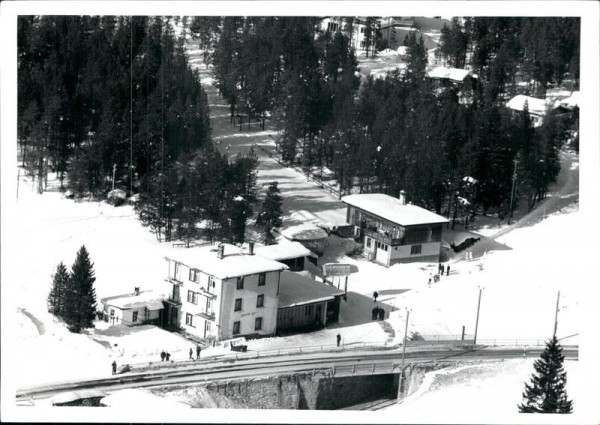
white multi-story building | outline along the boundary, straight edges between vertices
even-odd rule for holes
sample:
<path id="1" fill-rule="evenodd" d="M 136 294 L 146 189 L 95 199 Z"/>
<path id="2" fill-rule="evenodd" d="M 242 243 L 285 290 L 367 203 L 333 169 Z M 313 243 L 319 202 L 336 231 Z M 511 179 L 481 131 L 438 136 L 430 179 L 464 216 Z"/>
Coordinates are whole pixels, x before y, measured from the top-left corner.
<path id="1" fill-rule="evenodd" d="M 344 22 L 343 18 L 335 17 L 322 18 L 320 25 L 320 29 L 323 31 L 327 31 L 333 33 L 340 31 L 349 37 L 351 45 L 357 52 L 365 50 L 365 28 L 366 30 L 365 20 L 362 18 L 355 17 L 352 24 L 351 33 L 348 25 Z"/>
<path id="2" fill-rule="evenodd" d="M 166 280 L 172 284 L 172 293 L 168 300 L 167 325 L 180 328 L 188 333 L 201 338 L 221 340 L 239 336 L 260 335 L 273 335 L 276 331 L 280 278 L 281 272 L 288 267 L 279 262 L 254 254 L 252 245 L 247 252 L 230 244 L 181 250 L 171 253 L 165 258 L 168 263 L 168 276 Z"/>

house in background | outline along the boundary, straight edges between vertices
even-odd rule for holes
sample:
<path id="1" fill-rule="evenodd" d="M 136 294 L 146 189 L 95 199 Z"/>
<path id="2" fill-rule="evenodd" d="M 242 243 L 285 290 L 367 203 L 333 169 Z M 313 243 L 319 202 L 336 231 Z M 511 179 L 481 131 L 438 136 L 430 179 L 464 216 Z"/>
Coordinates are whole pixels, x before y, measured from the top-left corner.
<path id="1" fill-rule="evenodd" d="M 340 31 L 350 39 L 351 46 L 357 53 L 365 50 L 365 29 L 366 27 L 364 18 L 354 17 L 351 30 L 343 19 L 338 17 L 329 17 L 321 19 L 320 26 L 321 31 L 333 33 Z"/>
<path id="2" fill-rule="evenodd" d="M 279 293 L 280 273 L 288 267 L 281 263 L 255 254 L 252 242 L 247 252 L 228 244 L 187 249 L 170 252 L 166 258 L 168 265 L 168 276 L 166 280 L 173 285 L 173 291 L 170 315 L 185 332 L 200 338 L 220 340 L 241 336 L 266 336 L 275 334 Z"/>
<path id="3" fill-rule="evenodd" d="M 286 265 L 290 271 L 300 271 L 305 270 L 307 260 L 316 266 L 317 262 L 318 256 L 311 251 L 299 242 L 294 242 L 283 239 L 282 241 L 274 245 L 256 247 L 255 250 L 256 254 L 282 263 Z"/>
<path id="4" fill-rule="evenodd" d="M 544 99 L 541 99 L 523 95 L 517 95 L 506 103 L 506 107 L 517 113 L 522 112 L 525 108 L 525 104 L 527 104 L 528 111 L 534 127 L 540 127 L 543 123 L 543 121 L 549 109 L 551 109 L 552 105 Z"/>
<path id="5" fill-rule="evenodd" d="M 136 287 L 133 293 L 108 297 L 101 299 L 101 303 L 103 307 L 104 320 L 108 322 L 112 325 L 121 324 L 132 326 L 146 324 L 160 324 L 162 320 L 162 313 L 164 308 L 163 301 L 167 296 L 153 291 L 139 291 L 139 287 Z"/>
<path id="6" fill-rule="evenodd" d="M 283 271 L 281 277 L 279 303 L 277 315 L 277 335 L 288 334 L 295 332 L 318 329 L 332 323 L 336 323 L 339 319 L 341 300 L 344 292 L 328 284 L 316 281 L 299 273 Z"/>
<path id="7" fill-rule="evenodd" d="M 309 223 L 305 223 L 303 224 L 289 227 L 281 231 L 282 236 L 289 241 L 298 242 L 311 251 L 319 256 L 323 254 L 328 236 L 328 232 L 315 224 Z"/>
<path id="8" fill-rule="evenodd" d="M 442 230 L 443 224 L 449 222 L 446 218 L 420 207 L 406 203 L 406 194 L 402 190 L 398 199 L 384 194 L 358 194 L 346 196 L 340 200 L 348 205 L 347 214 L 347 222 L 355 226 L 355 237 L 363 242 L 363 253 L 370 260 L 386 266 L 395 264 L 419 261 L 438 262 L 440 257 Z"/>

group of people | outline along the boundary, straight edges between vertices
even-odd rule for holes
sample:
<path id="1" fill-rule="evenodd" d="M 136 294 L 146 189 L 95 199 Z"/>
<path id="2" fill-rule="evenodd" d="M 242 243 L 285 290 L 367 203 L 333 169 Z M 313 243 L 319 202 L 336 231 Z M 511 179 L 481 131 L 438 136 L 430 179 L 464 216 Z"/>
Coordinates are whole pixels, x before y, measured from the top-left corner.
<path id="1" fill-rule="evenodd" d="M 160 355 L 161 357 L 161 361 L 170 361 L 170 353 L 167 352 L 163 350 Z"/>
<path id="2" fill-rule="evenodd" d="M 445 266 L 440 262 L 438 265 L 438 269 L 437 274 L 432 276 L 432 274 L 431 273 L 428 281 L 428 285 L 431 285 L 432 281 L 437 283 L 444 274 L 445 272 L 446 276 L 448 276 L 450 271 L 450 266 L 449 264 Z"/>
<path id="3" fill-rule="evenodd" d="M 201 348 L 199 344 L 197 344 L 196 349 L 196 360 L 200 360 Z M 189 350 L 189 358 L 190 360 L 194 360 L 193 355 L 193 350 L 191 347 Z"/>
<path id="4" fill-rule="evenodd" d="M 372 309 L 372 320 L 384 320 L 385 318 L 385 311 L 383 308 L 376 306 Z"/>

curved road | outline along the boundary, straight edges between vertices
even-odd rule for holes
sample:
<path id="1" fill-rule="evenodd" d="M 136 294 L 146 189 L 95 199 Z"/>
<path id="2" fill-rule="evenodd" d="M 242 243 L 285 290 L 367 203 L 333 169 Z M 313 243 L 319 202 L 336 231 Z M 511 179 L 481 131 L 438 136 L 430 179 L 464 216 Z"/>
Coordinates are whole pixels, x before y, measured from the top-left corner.
<path id="1" fill-rule="evenodd" d="M 17 400 L 32 400 L 48 398 L 63 392 L 90 389 L 113 391 L 129 388 L 201 383 L 210 383 L 218 381 L 282 375 L 293 373 L 320 373 L 331 377 L 376 374 L 400 373 L 402 352 L 398 350 L 380 351 L 375 351 L 336 353 L 334 358 L 331 353 L 320 353 L 268 358 L 256 358 L 243 361 L 211 361 L 174 369 L 165 368 L 139 373 L 128 373 L 101 379 L 64 383 L 41 387 L 17 390 Z M 478 346 L 473 348 L 469 348 L 407 352 L 405 365 L 439 362 L 467 362 L 529 357 L 538 357 L 543 348 L 505 348 Z M 578 358 L 578 347 L 562 347 L 565 358 Z"/>

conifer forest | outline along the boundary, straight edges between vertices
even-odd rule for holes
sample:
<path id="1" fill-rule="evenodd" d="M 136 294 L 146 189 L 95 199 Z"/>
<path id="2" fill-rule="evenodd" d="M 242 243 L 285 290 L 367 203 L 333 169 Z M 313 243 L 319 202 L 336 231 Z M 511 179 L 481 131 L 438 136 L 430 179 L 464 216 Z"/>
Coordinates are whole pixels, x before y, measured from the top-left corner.
<path id="1" fill-rule="evenodd" d="M 470 69 L 475 76 L 461 85 L 427 78 L 428 53 L 423 40 L 413 31 L 405 38 L 406 68 L 382 78 L 361 77 L 357 55 L 349 39 L 356 18 L 342 18 L 343 25 L 335 31 L 322 30 L 319 17 L 211 17 L 21 16 L 18 21 L 18 124 L 19 162 L 36 181 L 39 192 L 44 190 L 49 171 L 58 173 L 62 186 L 76 197 L 102 197 L 115 187 L 140 198 L 136 206 L 141 221 L 155 232 L 159 240 L 194 240 L 202 230 L 211 241 L 243 242 L 246 222 L 261 211 L 256 180 L 257 154 L 251 150 L 247 155 L 226 156 L 212 144 L 208 101 L 197 73 L 188 65 L 183 36 L 191 35 L 212 67 L 219 92 L 230 106 L 232 126 L 242 117 L 263 130 L 267 121 L 277 130 L 276 143 L 281 160 L 318 174 L 330 169 L 342 193 L 377 192 L 397 196 L 401 189 L 410 194 L 410 202 L 448 216 L 462 208 L 473 214 L 509 214 L 511 196 L 531 208 L 542 199 L 560 171 L 559 150 L 567 143 L 578 150 L 578 112 L 563 114 L 551 109 L 540 126 L 535 127 L 527 109 L 516 114 L 504 106 L 517 93 L 543 98 L 549 88 L 568 83 L 573 90 L 579 90 L 579 18 L 497 17 L 456 18 L 443 28 L 436 57 L 445 66 Z M 376 56 L 386 45 L 374 18 L 366 18 L 367 53 Z M 183 22 L 184 31 L 177 37 L 172 22 Z"/>

